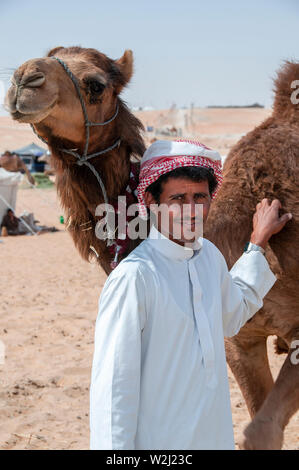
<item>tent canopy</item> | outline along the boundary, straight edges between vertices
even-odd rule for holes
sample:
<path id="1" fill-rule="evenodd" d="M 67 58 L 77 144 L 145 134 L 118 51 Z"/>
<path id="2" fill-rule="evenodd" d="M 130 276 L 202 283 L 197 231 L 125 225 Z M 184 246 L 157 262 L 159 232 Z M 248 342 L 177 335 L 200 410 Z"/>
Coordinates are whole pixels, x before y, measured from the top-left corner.
<path id="1" fill-rule="evenodd" d="M 47 149 L 40 147 L 34 143 L 32 143 L 19 149 L 13 150 L 12 152 L 17 154 L 20 156 L 26 156 L 39 157 L 44 154 L 46 153 Z"/>

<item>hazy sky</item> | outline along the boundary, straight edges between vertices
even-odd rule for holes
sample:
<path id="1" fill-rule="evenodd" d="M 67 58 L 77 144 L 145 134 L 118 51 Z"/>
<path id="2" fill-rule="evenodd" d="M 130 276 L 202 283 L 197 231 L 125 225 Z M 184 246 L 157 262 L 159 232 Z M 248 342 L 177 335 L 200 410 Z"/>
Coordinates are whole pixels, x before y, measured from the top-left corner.
<path id="1" fill-rule="evenodd" d="M 122 96 L 132 106 L 152 106 L 156 108 L 166 108 L 175 103 L 179 106 L 189 105 L 192 101 L 195 106 L 245 104 L 256 102 L 269 106 L 272 102 L 272 78 L 284 59 L 299 60 L 299 0 L 293 0 L 181 0 L 104 0 L 51 0 L 47 2 L 39 0 L 0 0 L 0 79 L 8 86 L 10 73 L 9 68 L 15 68 L 27 59 L 43 56 L 51 47 L 77 45 L 96 48 L 114 59 L 120 57 L 125 49 L 133 49 L 135 61 L 135 74 L 129 86 Z"/>

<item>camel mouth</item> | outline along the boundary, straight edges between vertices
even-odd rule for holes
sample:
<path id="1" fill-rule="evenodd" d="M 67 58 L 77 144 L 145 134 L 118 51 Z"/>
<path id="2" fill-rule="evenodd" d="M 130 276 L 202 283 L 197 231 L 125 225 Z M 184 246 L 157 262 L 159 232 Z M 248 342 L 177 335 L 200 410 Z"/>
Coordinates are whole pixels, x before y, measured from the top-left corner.
<path id="1" fill-rule="evenodd" d="M 54 101 L 51 105 L 44 109 L 29 113 L 23 113 L 17 110 L 15 111 L 11 111 L 10 114 L 13 120 L 23 123 L 37 123 L 41 121 L 46 118 L 49 114 L 52 108 L 56 105 L 56 101 Z"/>
<path id="2" fill-rule="evenodd" d="M 23 118 L 29 115 L 25 115 L 19 112 L 20 111 L 16 111 L 14 112 L 10 112 L 10 114 L 13 120 L 19 121 Z"/>

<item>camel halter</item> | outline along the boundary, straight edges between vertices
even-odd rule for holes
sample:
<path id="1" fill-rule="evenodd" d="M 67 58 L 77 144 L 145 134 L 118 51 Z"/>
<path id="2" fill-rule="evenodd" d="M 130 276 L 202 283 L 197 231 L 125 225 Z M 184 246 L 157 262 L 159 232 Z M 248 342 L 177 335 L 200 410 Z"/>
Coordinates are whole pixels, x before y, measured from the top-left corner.
<path id="1" fill-rule="evenodd" d="M 117 104 L 116 110 L 113 116 L 109 119 L 101 123 L 94 123 L 89 120 L 84 100 L 82 96 L 78 82 L 76 78 L 66 64 L 62 60 L 57 57 L 51 57 L 58 61 L 72 81 L 77 92 L 81 105 L 84 117 L 85 133 L 85 145 L 83 155 L 81 155 L 74 149 L 71 150 L 62 148 L 58 150 L 74 156 L 77 159 L 76 164 L 80 166 L 85 165 L 92 171 L 100 185 L 106 206 L 109 204 L 106 190 L 100 174 L 92 164 L 87 160 L 106 153 L 120 146 L 121 140 L 120 138 L 111 146 L 101 151 L 88 155 L 88 151 L 90 134 L 90 126 L 103 126 L 109 124 L 117 117 L 119 110 L 119 105 Z M 111 246 L 113 243 L 114 235 L 114 231 L 109 228 L 108 219 L 108 213 L 105 217 L 107 228 L 107 246 Z M 32 123 L 30 124 L 33 131 L 44 143 L 48 145 L 48 142 L 37 133 Z"/>

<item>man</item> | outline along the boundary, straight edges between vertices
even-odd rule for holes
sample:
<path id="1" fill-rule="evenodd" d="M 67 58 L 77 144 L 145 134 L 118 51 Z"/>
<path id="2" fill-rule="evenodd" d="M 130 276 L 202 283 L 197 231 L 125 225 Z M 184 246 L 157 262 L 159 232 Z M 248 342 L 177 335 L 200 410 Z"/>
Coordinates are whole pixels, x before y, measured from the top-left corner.
<path id="1" fill-rule="evenodd" d="M 20 234 L 19 229 L 19 219 L 15 216 L 13 211 L 11 209 L 7 209 L 7 211 L 5 215 L 2 220 L 1 224 L 2 232 L 2 236 L 13 235 L 18 235 Z"/>
<path id="2" fill-rule="evenodd" d="M 55 227 L 39 226 L 35 224 L 35 222 L 34 217 L 33 213 L 28 213 L 23 214 L 20 218 L 16 217 L 14 213 L 11 209 L 7 209 L 6 215 L 3 218 L 2 223 L 1 221 L 2 236 L 15 235 L 32 235 L 34 234 L 39 235 L 45 233 L 59 231 Z"/>
<path id="3" fill-rule="evenodd" d="M 270 269 L 263 252 L 269 238 L 283 228 L 291 214 L 278 215 L 280 204 L 277 200 L 270 205 L 266 199 L 258 204 L 248 251 L 242 255 L 229 273 L 223 256 L 211 242 L 199 236 L 201 225 L 207 218 L 211 202 L 222 181 L 220 155 L 197 142 L 183 141 L 176 142 L 158 141 L 149 147 L 142 158 L 138 195 L 140 215 L 145 216 L 148 209 L 157 216 L 149 235 L 109 276 L 101 294 L 96 328 L 91 390 L 91 449 L 234 449 L 234 442 L 224 344 L 224 336 L 233 336 L 262 307 L 262 299 L 272 287 L 276 279 Z"/>

